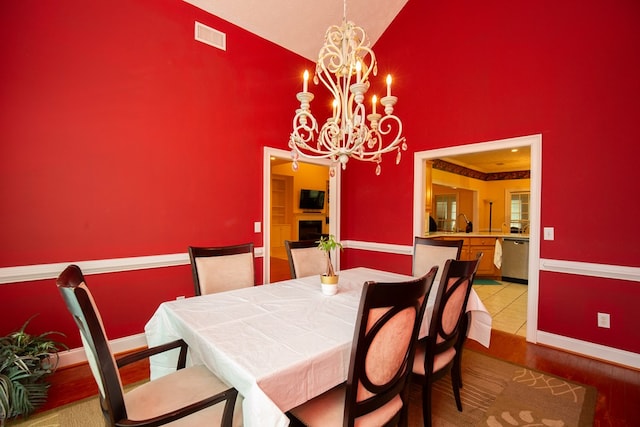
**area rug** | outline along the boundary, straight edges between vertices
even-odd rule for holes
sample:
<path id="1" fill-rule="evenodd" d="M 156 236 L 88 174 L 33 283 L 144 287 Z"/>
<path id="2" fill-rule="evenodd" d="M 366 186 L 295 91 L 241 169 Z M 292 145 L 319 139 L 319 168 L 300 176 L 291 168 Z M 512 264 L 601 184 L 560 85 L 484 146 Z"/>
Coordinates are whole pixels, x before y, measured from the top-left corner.
<path id="1" fill-rule="evenodd" d="M 476 285 L 502 285 L 502 283 L 498 281 L 489 279 L 474 279 L 473 284 Z"/>
<path id="2" fill-rule="evenodd" d="M 105 421 L 100 408 L 98 397 L 96 396 L 72 403 L 41 413 L 37 413 L 24 420 L 15 420 L 7 422 L 6 427 L 105 427 Z"/>
<path id="3" fill-rule="evenodd" d="M 474 351 L 464 350 L 462 365 L 463 386 L 461 393 L 463 411 L 459 412 L 456 407 L 449 376 L 442 378 L 434 384 L 432 406 L 432 426 L 437 427 L 452 427 L 481 426 L 492 427 L 521 426 L 582 427 L 593 426 L 597 393 L 595 387 L 580 384 L 549 374 L 507 362 Z M 421 387 L 412 383 L 409 426 L 422 426 Z"/>
<path id="4" fill-rule="evenodd" d="M 556 376 L 507 362 L 466 349 L 463 356 L 463 387 L 461 391 L 463 411 L 457 412 L 449 375 L 434 383 L 432 427 L 492 427 L 535 426 L 558 427 L 584 427 L 593 426 L 597 393 L 595 388 L 566 380 Z M 103 427 L 104 423 L 97 397 L 93 397 L 32 416 L 27 420 L 15 420 L 7 423 L 7 427 Z M 419 385 L 411 384 L 409 426 L 422 426 L 422 393 Z"/>

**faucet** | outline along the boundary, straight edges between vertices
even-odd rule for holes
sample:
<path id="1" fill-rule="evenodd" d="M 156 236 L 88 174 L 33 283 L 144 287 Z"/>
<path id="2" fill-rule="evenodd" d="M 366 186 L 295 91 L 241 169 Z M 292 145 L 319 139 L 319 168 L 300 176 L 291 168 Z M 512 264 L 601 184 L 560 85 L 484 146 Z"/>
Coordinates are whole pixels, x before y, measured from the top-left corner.
<path id="1" fill-rule="evenodd" d="M 460 213 L 462 214 L 458 215 L 458 219 L 461 215 L 463 217 L 466 223 L 465 231 L 466 233 L 470 233 L 471 232 L 473 227 L 472 223 L 468 219 L 464 213 Z"/>

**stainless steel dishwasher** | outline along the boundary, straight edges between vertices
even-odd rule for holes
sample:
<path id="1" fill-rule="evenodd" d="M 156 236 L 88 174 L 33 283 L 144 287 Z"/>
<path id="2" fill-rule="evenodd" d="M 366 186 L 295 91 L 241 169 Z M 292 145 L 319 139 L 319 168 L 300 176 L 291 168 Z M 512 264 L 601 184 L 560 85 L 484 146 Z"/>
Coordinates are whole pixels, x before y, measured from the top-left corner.
<path id="1" fill-rule="evenodd" d="M 517 283 L 528 284 L 528 271 L 529 249 L 529 243 L 528 239 L 513 237 L 504 237 L 502 247 L 502 280 Z"/>

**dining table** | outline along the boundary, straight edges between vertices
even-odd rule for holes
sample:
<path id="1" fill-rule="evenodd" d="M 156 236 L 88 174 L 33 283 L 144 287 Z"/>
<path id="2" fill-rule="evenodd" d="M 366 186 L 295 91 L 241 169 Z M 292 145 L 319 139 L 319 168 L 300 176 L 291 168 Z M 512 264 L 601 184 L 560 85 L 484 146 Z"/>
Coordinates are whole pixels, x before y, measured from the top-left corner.
<path id="1" fill-rule="evenodd" d="M 243 424 L 249 427 L 262 426 L 286 426 L 290 423 L 285 412 L 346 381 L 348 373 L 354 332 L 363 286 L 366 281 L 395 282 L 410 280 L 413 276 L 360 267 L 339 271 L 338 293 L 331 296 L 322 293 L 318 275 L 177 300 L 162 303 L 145 326 L 146 343 L 150 347 L 181 338 L 189 345 L 188 362 L 192 364 L 203 364 L 222 380 L 238 390 L 242 402 Z M 490 342 L 492 318 L 476 293 L 472 289 L 467 306 L 469 321 L 467 337 L 488 347 Z M 151 380 L 174 371 L 178 354 L 176 349 L 164 354 L 153 356 L 150 363 Z M 437 287 L 435 283 L 430 293 L 420 331 L 420 338 L 427 335 Z"/>

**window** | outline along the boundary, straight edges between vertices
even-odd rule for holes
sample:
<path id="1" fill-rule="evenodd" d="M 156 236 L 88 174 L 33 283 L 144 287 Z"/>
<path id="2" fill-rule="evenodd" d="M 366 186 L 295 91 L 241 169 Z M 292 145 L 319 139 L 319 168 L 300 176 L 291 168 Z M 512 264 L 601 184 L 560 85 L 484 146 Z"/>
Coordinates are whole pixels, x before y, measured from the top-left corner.
<path id="1" fill-rule="evenodd" d="M 438 231 L 455 231 L 455 220 L 457 216 L 457 198 L 455 194 L 435 195 L 436 203 L 436 222 L 438 227 Z"/>
<path id="2" fill-rule="evenodd" d="M 524 191 L 522 192 L 512 192 L 510 196 L 510 231 L 513 233 L 528 233 L 529 229 L 529 211 L 530 191 Z"/>

